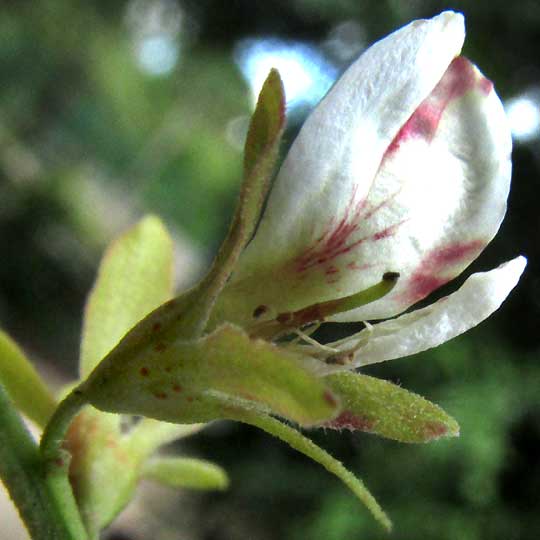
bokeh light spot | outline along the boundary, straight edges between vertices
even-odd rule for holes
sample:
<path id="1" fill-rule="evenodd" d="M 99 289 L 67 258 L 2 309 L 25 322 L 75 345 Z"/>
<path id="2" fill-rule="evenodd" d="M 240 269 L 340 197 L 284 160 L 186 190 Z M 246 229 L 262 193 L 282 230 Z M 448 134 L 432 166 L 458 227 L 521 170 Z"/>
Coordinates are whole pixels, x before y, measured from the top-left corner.
<path id="1" fill-rule="evenodd" d="M 179 51 L 178 46 L 174 39 L 166 34 L 161 34 L 147 37 L 140 40 L 137 44 L 136 56 L 138 64 L 142 70 L 152 75 L 165 75 L 173 70 L 179 58 Z"/>
<path id="2" fill-rule="evenodd" d="M 337 70 L 315 47 L 302 42 L 297 42 L 266 38 L 244 40 L 237 45 L 235 57 L 238 64 L 251 89 L 254 105 L 259 92 L 271 68 L 278 69 L 283 81 L 289 110 L 299 106 L 313 105 L 321 99 L 333 83 L 337 75 Z"/>
<path id="3" fill-rule="evenodd" d="M 532 92 L 528 92 L 514 98 L 508 100 L 505 104 L 505 109 L 509 122 L 513 138 L 517 142 L 528 142 L 540 136 L 540 89 Z"/>

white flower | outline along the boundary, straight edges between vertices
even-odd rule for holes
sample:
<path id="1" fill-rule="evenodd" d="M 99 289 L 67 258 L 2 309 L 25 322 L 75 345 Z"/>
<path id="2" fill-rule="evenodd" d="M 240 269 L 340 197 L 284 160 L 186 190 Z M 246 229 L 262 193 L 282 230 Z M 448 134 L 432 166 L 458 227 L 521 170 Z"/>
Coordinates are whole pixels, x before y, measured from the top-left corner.
<path id="1" fill-rule="evenodd" d="M 401 276 L 392 291 L 376 301 L 332 317 L 336 321 L 364 321 L 394 317 L 461 273 L 481 252 L 497 232 L 505 213 L 511 174 L 511 138 L 503 108 L 491 84 L 470 61 L 460 55 L 465 33 L 463 15 L 446 11 L 433 19 L 415 21 L 373 45 L 349 68 L 307 120 L 280 169 L 257 233 L 245 250 L 216 310 L 218 320 L 229 320 L 249 328 L 257 319 L 272 320 L 279 314 L 347 296 L 377 284 L 385 272 L 398 272 Z M 494 270 L 471 276 L 457 292 L 431 306 L 376 325 L 333 347 L 340 350 L 358 350 L 354 366 L 411 354 L 437 345 L 473 327 L 497 309 L 515 285 L 527 262 L 521 256 Z"/>

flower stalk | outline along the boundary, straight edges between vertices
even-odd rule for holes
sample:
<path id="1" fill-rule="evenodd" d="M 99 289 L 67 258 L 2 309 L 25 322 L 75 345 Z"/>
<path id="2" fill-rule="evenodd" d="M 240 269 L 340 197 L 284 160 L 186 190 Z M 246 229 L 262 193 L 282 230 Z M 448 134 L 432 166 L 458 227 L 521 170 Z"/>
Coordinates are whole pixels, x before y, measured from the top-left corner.
<path id="1" fill-rule="evenodd" d="M 40 455 L 39 449 L 1 384 L 0 385 L 0 476 L 19 512 L 33 540 L 85 540 L 87 536 L 74 503 L 66 474 L 62 473 L 65 482 L 58 476 L 51 477 L 45 463 Z"/>

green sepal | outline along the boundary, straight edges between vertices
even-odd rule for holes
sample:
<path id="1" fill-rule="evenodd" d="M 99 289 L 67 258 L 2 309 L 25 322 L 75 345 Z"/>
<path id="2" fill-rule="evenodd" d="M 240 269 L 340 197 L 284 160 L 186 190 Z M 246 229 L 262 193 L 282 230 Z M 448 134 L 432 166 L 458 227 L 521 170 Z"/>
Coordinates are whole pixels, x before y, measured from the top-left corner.
<path id="1" fill-rule="evenodd" d="M 310 370 L 302 356 L 289 352 L 263 340 L 251 339 L 242 329 L 229 325 L 224 325 L 213 333 L 198 340 L 187 342 L 169 342 L 160 340 L 159 332 L 155 340 L 137 342 L 135 337 L 126 340 L 113 350 L 91 375 L 86 383 L 80 388 L 86 400 L 98 408 L 106 411 L 141 415 L 170 422 L 183 423 L 203 422 L 227 416 L 223 406 L 217 405 L 214 396 L 221 396 L 236 405 L 241 402 L 245 407 L 271 411 L 302 425 L 312 425 L 332 419 L 338 412 L 338 403 L 323 381 Z"/>
<path id="2" fill-rule="evenodd" d="M 179 318 L 174 327 L 178 339 L 191 339 L 200 337 L 205 329 L 215 303 L 232 272 L 238 258 L 255 231 L 268 192 L 279 154 L 279 147 L 285 124 L 285 96 L 283 86 L 278 71 L 273 69 L 263 85 L 249 128 L 245 146 L 244 175 L 237 206 L 227 235 L 207 275 L 190 293 L 188 299 L 184 296 L 183 301 L 189 307 L 177 312 Z"/>
<path id="3" fill-rule="evenodd" d="M 333 420 L 324 424 L 324 427 L 365 431 L 402 442 L 413 443 L 428 442 L 443 437 L 459 436 L 459 426 L 456 421 L 438 406 L 418 395 L 384 380 L 356 373 L 344 371 L 327 376 L 325 380 L 341 400 L 342 408 L 340 414 Z"/>
<path id="4" fill-rule="evenodd" d="M 177 488 L 185 488 L 201 490 L 225 490 L 229 484 L 229 480 L 227 474 L 224 469 L 217 465 L 208 461 L 193 458 L 175 457 L 160 457 L 153 458 L 144 464 L 141 474 L 143 478 L 155 481 L 164 485 Z"/>
<path id="5" fill-rule="evenodd" d="M 246 157 L 244 165 L 244 177 L 236 210 L 228 233 L 208 273 L 196 286 L 158 308 L 141 322 L 131 334 L 141 339 L 149 338 L 158 331 L 164 338 L 179 340 L 192 340 L 202 335 L 213 307 L 217 298 L 233 270 L 238 257 L 254 233 L 269 187 L 278 157 L 280 143 L 285 123 L 285 98 L 282 84 L 277 71 L 272 70 L 262 89 L 251 123 L 246 143 Z M 135 320 L 130 321 L 132 326 L 150 310 L 143 311 Z M 102 346 L 99 351 L 103 357 L 109 350 Z M 116 295 L 113 289 L 109 294 Z"/>
<path id="6" fill-rule="evenodd" d="M 362 481 L 351 472 L 340 462 L 294 428 L 258 411 L 234 408 L 229 408 L 229 419 L 239 421 L 255 426 L 280 439 L 296 450 L 323 466 L 326 470 L 342 481 L 367 508 L 382 527 L 389 531 L 393 528 L 389 518 Z"/>
<path id="7" fill-rule="evenodd" d="M 285 113 L 286 100 L 283 85 L 279 73 L 276 69 L 271 69 L 261 89 L 255 109 L 251 119 L 244 148 L 244 177 L 250 177 L 255 167 L 260 166 L 260 161 L 275 144 L 275 142 L 280 136 L 286 120 Z"/>
<path id="8" fill-rule="evenodd" d="M 56 401 L 35 369 L 19 346 L 4 332 L 0 329 L 0 382 L 5 388 L 16 408 L 43 429 L 56 408 Z"/>
<path id="9" fill-rule="evenodd" d="M 101 262 L 96 282 L 91 292 L 86 305 L 81 346 L 80 365 L 81 378 L 86 377 L 99 362 L 137 322 L 171 296 L 173 273 L 173 246 L 172 241 L 165 227 L 157 217 L 147 216 L 112 243 L 107 250 Z"/>

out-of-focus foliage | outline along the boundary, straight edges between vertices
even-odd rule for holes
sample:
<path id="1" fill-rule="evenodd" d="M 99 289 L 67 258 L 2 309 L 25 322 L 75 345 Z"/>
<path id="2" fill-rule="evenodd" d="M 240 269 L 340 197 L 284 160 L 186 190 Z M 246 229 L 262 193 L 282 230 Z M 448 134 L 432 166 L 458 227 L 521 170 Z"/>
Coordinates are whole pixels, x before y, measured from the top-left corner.
<path id="1" fill-rule="evenodd" d="M 289 101 L 289 127 L 285 141 L 290 142 L 306 113 L 336 75 L 370 43 L 409 20 L 450 8 L 466 13 L 468 35 L 464 53 L 482 68 L 508 106 L 515 137 L 513 189 L 503 230 L 472 269 L 488 268 L 521 252 L 529 257 L 529 267 L 519 287 L 499 313 L 481 327 L 435 351 L 370 368 L 366 373 L 398 382 L 440 404 L 461 424 L 461 437 L 417 447 L 329 430 L 313 437 L 362 476 L 396 522 L 395 538 L 488 540 L 535 539 L 540 536 L 540 467 L 537 457 L 540 440 L 539 365 L 540 277 L 538 268 L 540 215 L 536 209 L 540 180 L 540 74 L 538 70 L 540 11 L 539 2 L 410 0 L 292 0 L 284 1 L 148 0 L 73 2 L 66 0 L 4 2 L 0 8 L 0 168 L 0 322 L 44 368 L 75 373 L 82 309 L 104 244 L 144 211 L 159 213 L 176 232 L 178 255 L 185 263 L 179 279 L 184 283 L 191 281 L 224 236 L 242 174 L 242 145 L 257 83 L 273 64 L 281 71 Z M 331 477 L 260 432 L 237 425 L 217 424 L 189 441 L 190 456 L 199 453 L 227 468 L 232 482 L 228 492 L 177 499 L 171 491 L 153 499 L 166 503 L 155 520 L 145 516 L 153 538 L 233 539 L 304 539 L 380 538 L 380 534 L 355 499 Z M 131 537 L 146 538 L 142 524 Z"/>

